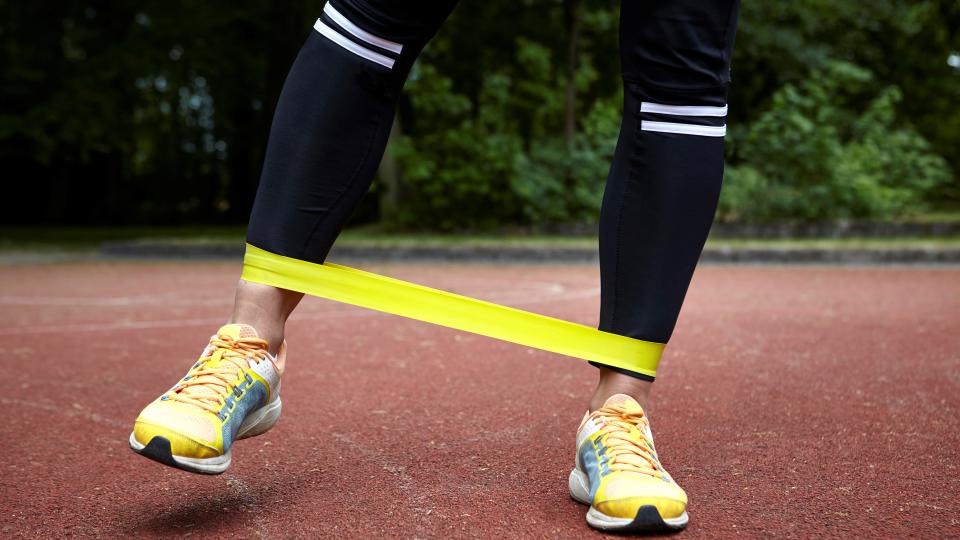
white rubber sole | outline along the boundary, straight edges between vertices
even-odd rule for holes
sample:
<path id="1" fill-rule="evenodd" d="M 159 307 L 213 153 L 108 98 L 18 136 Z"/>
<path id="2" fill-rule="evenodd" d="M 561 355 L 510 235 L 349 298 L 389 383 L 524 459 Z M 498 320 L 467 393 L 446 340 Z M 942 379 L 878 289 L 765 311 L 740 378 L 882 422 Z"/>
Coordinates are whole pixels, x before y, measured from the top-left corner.
<path id="1" fill-rule="evenodd" d="M 208 458 L 191 458 L 173 455 L 168 456 L 173 462 L 162 461 L 144 453 L 146 446 L 142 444 L 135 438 L 135 434 L 132 431 L 129 438 L 129 445 L 133 451 L 162 463 L 191 472 L 206 474 L 221 474 L 228 468 L 231 462 L 231 454 L 229 450 L 224 455 Z"/>
<path id="2" fill-rule="evenodd" d="M 604 514 L 592 506 L 593 501 L 590 497 L 589 480 L 585 473 L 574 468 L 569 475 L 568 484 L 571 497 L 576 501 L 590 506 L 586 516 L 587 523 L 592 527 L 601 530 L 610 531 L 637 530 L 636 519 L 618 518 Z M 660 517 L 663 524 L 667 529 L 678 530 L 683 529 L 689 522 L 689 515 L 685 512 L 676 518 L 664 519 Z"/>
<path id="3" fill-rule="evenodd" d="M 146 446 L 137 441 L 133 432 L 130 433 L 129 442 L 131 449 L 139 454 L 186 471 L 204 474 L 220 474 L 226 471 L 231 463 L 231 449 L 222 455 L 209 458 L 195 458 L 173 455 L 166 456 L 170 461 L 158 459 L 153 455 L 144 452 Z M 237 434 L 236 440 L 257 436 L 269 431 L 277 422 L 282 410 L 282 402 L 279 398 L 250 414 L 241 425 Z"/>

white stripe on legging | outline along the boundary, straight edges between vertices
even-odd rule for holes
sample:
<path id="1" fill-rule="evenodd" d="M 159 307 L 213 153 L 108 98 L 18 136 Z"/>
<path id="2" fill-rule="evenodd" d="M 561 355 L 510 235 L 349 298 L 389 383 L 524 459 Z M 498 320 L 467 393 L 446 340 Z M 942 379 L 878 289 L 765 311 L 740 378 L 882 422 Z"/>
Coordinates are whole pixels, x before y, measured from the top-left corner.
<path id="1" fill-rule="evenodd" d="M 727 104 L 721 107 L 707 106 L 680 106 L 666 105 L 648 102 L 641 102 L 641 112 L 656 113 L 681 116 L 698 116 L 721 117 L 726 116 L 728 109 Z"/>
<path id="2" fill-rule="evenodd" d="M 352 22 L 334 8 L 332 4 L 328 2 L 325 6 L 323 12 L 329 16 L 334 22 L 359 39 L 373 45 L 398 54 L 402 52 L 403 45 L 385 39 L 367 32 Z"/>
<path id="3" fill-rule="evenodd" d="M 649 131 L 671 133 L 694 135 L 720 137 L 725 136 L 726 130 L 726 125 L 718 126 L 708 126 L 691 124 L 673 123 L 649 121 L 641 120 L 641 131 Z"/>
<path id="4" fill-rule="evenodd" d="M 349 39 L 343 36 L 328 26 L 321 20 L 318 19 L 313 27 L 321 34 L 343 48 L 359 56 L 388 68 L 392 69 L 394 63 L 393 59 L 356 44 Z"/>

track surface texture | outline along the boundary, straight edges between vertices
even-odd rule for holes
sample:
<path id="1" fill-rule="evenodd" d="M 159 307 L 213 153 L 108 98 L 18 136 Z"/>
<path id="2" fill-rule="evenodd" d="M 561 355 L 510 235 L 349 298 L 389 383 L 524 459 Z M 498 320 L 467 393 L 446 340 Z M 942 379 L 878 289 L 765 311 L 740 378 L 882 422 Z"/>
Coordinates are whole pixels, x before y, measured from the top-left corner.
<path id="1" fill-rule="evenodd" d="M 0 536 L 64 536 L 143 537 L 181 535 L 225 538 L 350 537 L 601 537 L 584 523 L 585 508 L 569 499 L 566 479 L 574 458 L 574 434 L 595 380 L 595 369 L 579 361 L 464 333 L 312 298 L 306 299 L 289 323 L 283 418 L 273 431 L 234 445 L 232 469 L 220 476 L 200 477 L 162 466 L 131 453 L 126 442 L 138 410 L 182 376 L 229 311 L 239 266 L 225 263 L 141 262 L 85 262 L 0 267 L 0 356 L 4 370 L 0 399 L 5 414 L 0 439 Z M 960 269 L 705 266 L 699 269 L 655 387 L 651 416 L 663 462 L 690 495 L 690 526 L 676 538 L 783 537 L 960 537 Z M 598 272 L 591 266 L 364 265 L 372 271 L 591 325 L 598 319 Z"/>

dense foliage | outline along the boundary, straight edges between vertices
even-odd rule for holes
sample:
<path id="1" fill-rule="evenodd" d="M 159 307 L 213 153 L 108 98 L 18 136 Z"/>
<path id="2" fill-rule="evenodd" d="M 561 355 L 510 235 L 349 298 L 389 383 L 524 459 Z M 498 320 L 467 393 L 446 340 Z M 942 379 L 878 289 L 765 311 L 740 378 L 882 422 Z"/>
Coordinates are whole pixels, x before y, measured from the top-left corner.
<path id="1" fill-rule="evenodd" d="M 0 156 L 7 202 L 2 220 L 9 223 L 129 223 L 244 222 L 252 201 L 273 107 L 286 71 L 323 1 L 190 2 L 183 0 L 23 2 L 0 0 Z M 806 1 L 744 3 L 734 60 L 727 172 L 721 205 L 723 219 L 762 220 L 901 217 L 932 208 L 960 207 L 960 5 L 952 0 L 872 0 L 861 2 Z M 595 221 L 609 161 L 617 137 L 621 103 L 615 3 L 596 0 L 463 1 L 419 61 L 408 82 L 388 160 L 396 166 L 383 174 L 359 216 L 409 227 L 441 229 Z M 563 14 L 576 5 L 577 51 L 568 50 L 570 24 Z M 570 85 L 576 89 L 574 132 L 564 122 L 572 104 L 564 99 Z"/>
<path id="2" fill-rule="evenodd" d="M 908 124 L 900 124 L 895 107 L 902 102 L 902 92 L 895 86 L 878 87 L 870 73 L 848 63 L 837 62 L 812 72 L 809 79 L 797 85 L 788 83 L 774 93 L 769 107 L 753 122 L 733 132 L 731 152 L 733 165 L 728 166 L 725 177 L 726 185 L 721 198 L 721 216 L 770 222 L 786 216 L 812 221 L 824 216 L 847 218 L 886 218 L 900 216 L 925 207 L 926 200 L 952 180 L 950 170 L 944 159 L 932 151 L 927 141 Z"/>

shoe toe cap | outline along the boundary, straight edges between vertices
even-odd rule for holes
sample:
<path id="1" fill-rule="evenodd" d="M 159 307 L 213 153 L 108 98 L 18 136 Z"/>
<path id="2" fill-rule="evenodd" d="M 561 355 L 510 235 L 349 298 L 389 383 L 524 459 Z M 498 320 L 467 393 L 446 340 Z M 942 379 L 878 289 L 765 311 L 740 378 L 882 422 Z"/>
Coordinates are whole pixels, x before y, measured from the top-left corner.
<path id="1" fill-rule="evenodd" d="M 663 497 L 649 496 L 634 496 L 602 501 L 594 504 L 597 510 L 610 517 L 629 519 L 633 519 L 641 508 L 645 506 L 652 506 L 656 508 L 663 520 L 679 518 L 686 511 L 686 502 Z"/>
<path id="2" fill-rule="evenodd" d="M 685 493 L 676 483 L 649 476 L 643 477 L 630 478 L 611 479 L 601 494 L 594 500 L 594 507 L 605 515 L 618 518 L 633 519 L 642 506 L 654 506 L 658 511 L 662 519 L 672 519 L 680 517 L 686 510 L 687 504 L 687 497 Z"/>
<path id="3" fill-rule="evenodd" d="M 212 420 L 205 418 L 202 412 L 196 412 L 177 405 L 181 404 L 157 401 L 151 404 L 140 414 L 135 423 L 133 433 L 137 442 L 145 446 L 156 437 L 161 437 L 169 441 L 172 454 L 179 457 L 200 458 L 216 457 L 223 454 L 217 443 L 217 430 Z"/>

